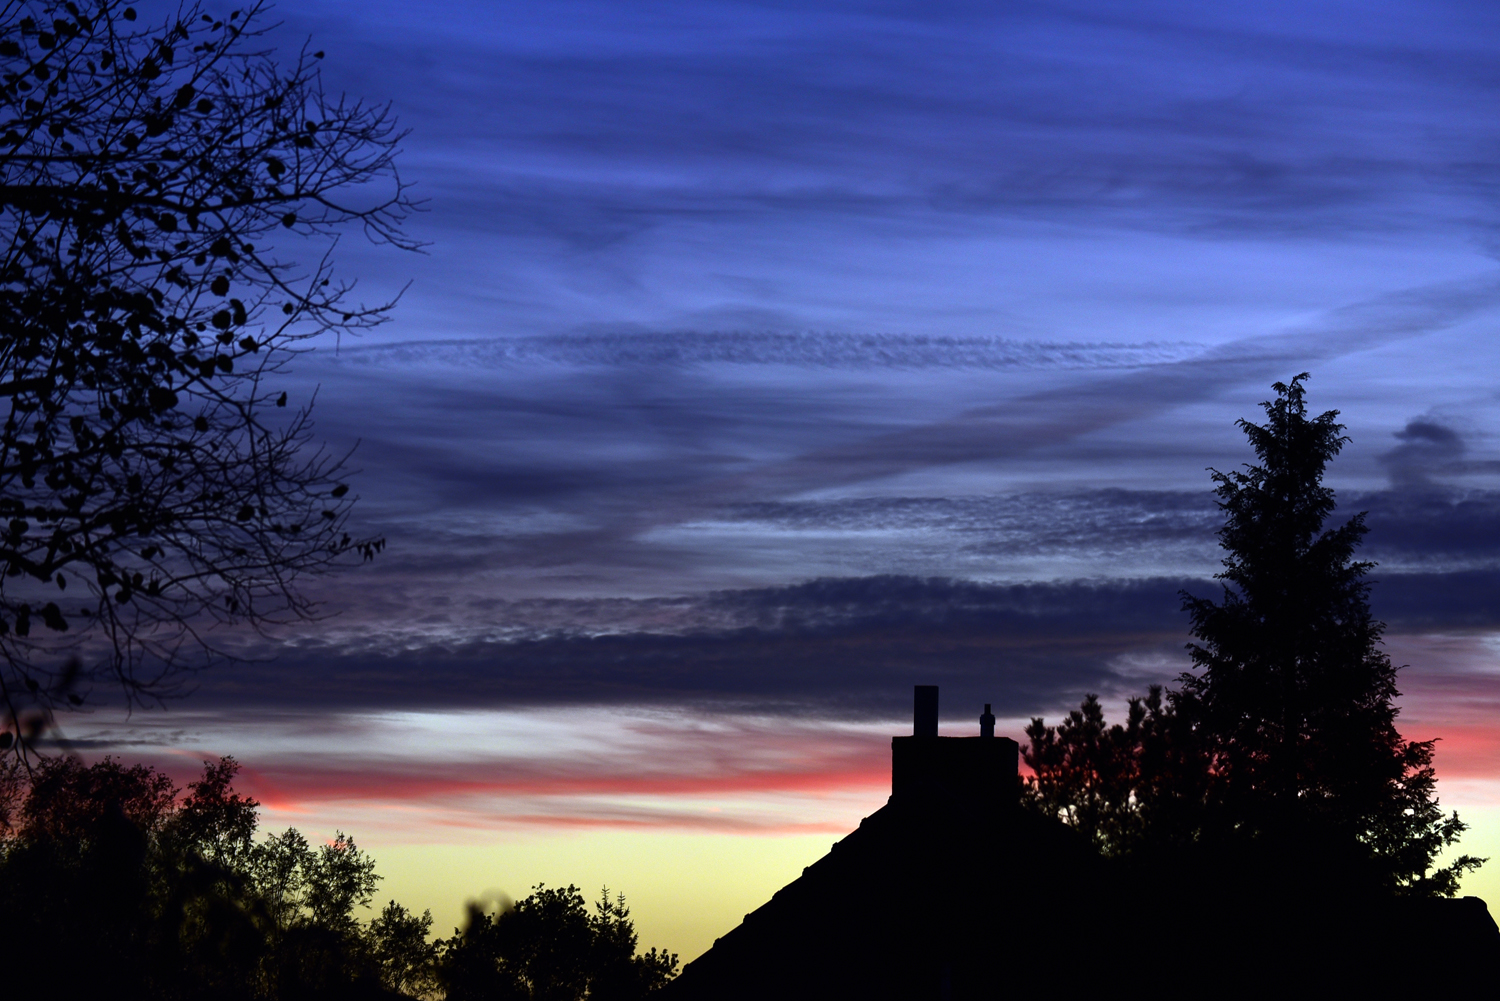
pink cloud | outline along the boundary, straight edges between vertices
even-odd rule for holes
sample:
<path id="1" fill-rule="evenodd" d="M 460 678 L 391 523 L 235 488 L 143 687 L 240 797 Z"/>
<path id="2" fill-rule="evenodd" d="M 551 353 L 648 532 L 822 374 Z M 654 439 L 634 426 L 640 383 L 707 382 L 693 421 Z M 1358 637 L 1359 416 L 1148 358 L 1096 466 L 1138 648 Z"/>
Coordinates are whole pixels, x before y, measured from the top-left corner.
<path id="1" fill-rule="evenodd" d="M 310 766 L 264 765 L 253 770 L 242 784 L 265 803 L 280 810 L 288 804 L 310 799 L 322 801 L 347 799 L 404 802 L 467 796 L 555 797 L 600 796 L 692 796 L 773 793 L 817 794 L 889 785 L 889 763 L 825 763 L 823 767 L 715 771 L 708 773 L 565 772 L 570 766 L 549 767 L 550 762 L 482 761 L 464 764 L 414 764 L 394 762 L 387 769 L 376 763 L 314 764 Z"/>
<path id="2" fill-rule="evenodd" d="M 191 748 L 176 740 L 118 748 L 129 758 L 152 757 L 181 781 L 188 781 L 199 760 L 224 750 L 236 753 L 244 765 L 239 786 L 275 813 L 315 816 L 370 814 L 400 826 L 444 828 L 673 829 L 752 833 L 838 833 L 882 802 L 890 781 L 889 734 L 905 729 L 897 723 L 867 727 L 794 719 L 584 708 L 565 712 L 465 717 L 301 714 L 256 721 L 269 735 L 246 747 L 237 722 L 195 718 Z M 1401 731 L 1412 739 L 1436 739 L 1439 776 L 1465 782 L 1500 779 L 1500 674 L 1491 669 L 1493 654 L 1477 637 L 1401 637 L 1402 655 L 1423 666 L 1403 671 Z"/>
<path id="3" fill-rule="evenodd" d="M 839 813 L 849 795 L 878 804 L 890 782 L 888 738 L 856 731 L 747 724 L 701 726 L 647 721 L 632 723 L 614 748 L 573 753 L 478 755 L 468 761 L 422 754 L 357 757 L 340 754 L 259 757 L 247 763 L 240 785 L 273 811 L 305 813 L 338 803 L 385 809 L 406 808 L 434 815 L 431 822 L 453 826 L 508 824 L 541 827 L 679 828 L 764 833 L 836 833 L 847 828 L 846 821 L 829 821 L 825 809 L 785 810 L 785 800 L 840 800 Z"/>

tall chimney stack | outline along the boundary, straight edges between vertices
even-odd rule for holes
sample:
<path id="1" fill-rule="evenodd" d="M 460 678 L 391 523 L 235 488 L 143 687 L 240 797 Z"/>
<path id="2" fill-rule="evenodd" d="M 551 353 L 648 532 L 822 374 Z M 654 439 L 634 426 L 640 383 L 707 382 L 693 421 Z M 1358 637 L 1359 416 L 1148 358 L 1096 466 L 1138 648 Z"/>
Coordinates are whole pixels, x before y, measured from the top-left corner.
<path id="1" fill-rule="evenodd" d="M 938 686 L 929 686 L 919 685 L 914 687 L 914 726 L 913 735 L 917 737 L 938 737 Z"/>

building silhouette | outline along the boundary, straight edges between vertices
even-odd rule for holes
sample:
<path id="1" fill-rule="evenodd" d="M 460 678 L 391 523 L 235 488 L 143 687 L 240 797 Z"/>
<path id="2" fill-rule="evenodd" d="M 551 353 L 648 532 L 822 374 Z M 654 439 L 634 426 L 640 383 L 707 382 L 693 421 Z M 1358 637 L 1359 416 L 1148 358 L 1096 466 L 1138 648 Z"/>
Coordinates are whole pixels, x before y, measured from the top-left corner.
<path id="1" fill-rule="evenodd" d="M 892 792 L 888 802 L 681 972 L 662 994 L 671 1001 L 758 999 L 987 999 L 1034 991 L 1106 990 L 1126 997 L 1351 996 L 1392 997 L 1412 990 L 1500 983 L 1500 933 L 1481 900 L 1347 900 L 1223 890 L 1235 881 L 1207 886 L 1172 871 L 1170 862 L 1145 873 L 1111 864 L 1065 824 L 1019 807 L 1018 743 L 994 734 L 994 718 L 986 705 L 976 737 L 939 737 L 937 686 L 915 688 L 913 734 L 892 739 Z"/>

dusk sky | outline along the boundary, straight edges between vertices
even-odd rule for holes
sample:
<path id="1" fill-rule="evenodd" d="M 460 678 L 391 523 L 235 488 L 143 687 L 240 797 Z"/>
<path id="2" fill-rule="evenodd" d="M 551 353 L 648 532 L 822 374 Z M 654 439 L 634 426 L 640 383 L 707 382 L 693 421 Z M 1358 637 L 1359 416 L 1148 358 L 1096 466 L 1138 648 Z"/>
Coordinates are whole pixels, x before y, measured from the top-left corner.
<path id="1" fill-rule="evenodd" d="M 332 615 L 244 648 L 257 661 L 202 674 L 192 697 L 126 720 L 105 709 L 63 721 L 80 745 L 164 764 L 185 779 L 204 756 L 235 754 L 270 826 L 349 832 L 378 859 L 389 896 L 452 927 L 465 897 L 569 882 L 624 891 L 646 944 L 694 957 L 886 800 L 890 735 L 909 731 L 912 684 L 941 684 L 944 731 L 970 734 L 986 701 L 1008 735 L 1097 691 L 1111 708 L 1187 667 L 1179 588 L 1211 595 L 1219 558 L 1210 474 L 1253 458 L 1234 420 L 1258 417 L 1272 383 L 1308 370 L 1311 409 L 1339 409 L 1352 442 L 1329 470 L 1342 515 L 1368 510 L 1375 606 L 1401 674 L 1404 735 L 1438 739 L 1439 797 L 1473 824 L 1463 849 L 1497 858 L 1464 886 L 1500 906 L 1500 369 L 1500 5 L 1479 2 L 1033 3 L 410 2 L 303 0 L 278 9 L 274 45 L 323 49 L 326 86 L 392 107 L 409 134 L 400 168 L 428 204 L 408 229 L 430 245 L 420 256 L 343 240 L 336 258 L 373 301 L 410 285 L 390 324 L 298 360 L 291 392 L 315 403 L 320 437 L 355 454 L 358 524 L 390 543 L 375 564 L 311 586 Z"/>

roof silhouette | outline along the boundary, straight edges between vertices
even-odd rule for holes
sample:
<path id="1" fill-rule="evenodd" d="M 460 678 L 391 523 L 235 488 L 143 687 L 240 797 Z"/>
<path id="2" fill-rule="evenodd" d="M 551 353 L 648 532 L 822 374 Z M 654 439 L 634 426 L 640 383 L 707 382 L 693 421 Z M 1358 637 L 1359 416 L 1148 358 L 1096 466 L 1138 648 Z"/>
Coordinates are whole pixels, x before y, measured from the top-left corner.
<path id="1" fill-rule="evenodd" d="M 936 686 L 916 687 L 913 736 L 892 738 L 893 786 L 889 801 L 687 967 L 662 995 L 670 1001 L 757 999 L 990 999 L 1020 991 L 1092 986 L 1172 998 L 1271 990 L 1291 997 L 1331 991 L 1388 997 L 1412 987 L 1463 986 L 1500 961 L 1500 933 L 1482 900 L 1296 899 L 1259 892 L 1230 878 L 1212 887 L 1168 871 L 1130 872 L 1104 859 L 1071 828 L 1018 806 L 1017 742 L 993 735 L 994 719 L 986 705 L 979 737 L 938 737 Z M 1394 950 L 1409 954 L 1415 948 L 1423 961 L 1394 964 Z"/>

